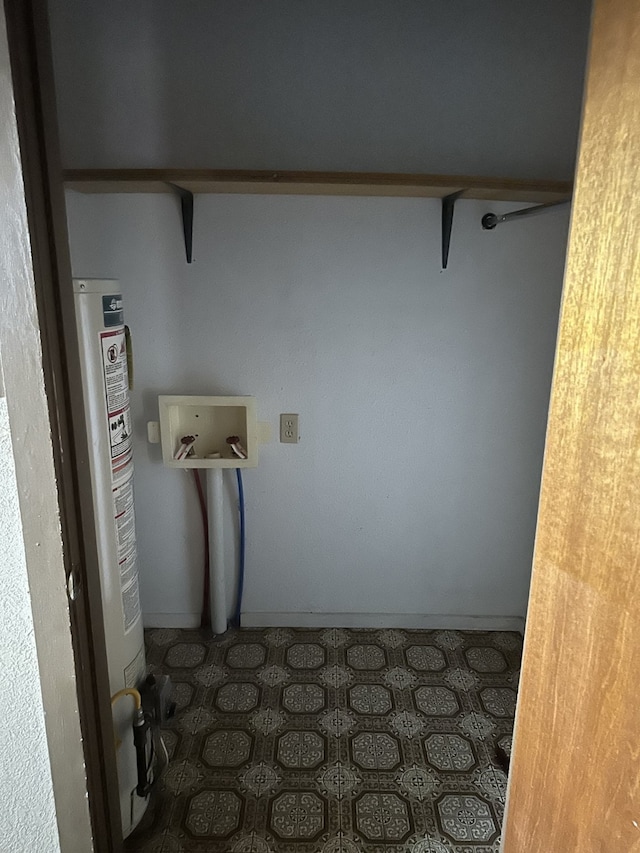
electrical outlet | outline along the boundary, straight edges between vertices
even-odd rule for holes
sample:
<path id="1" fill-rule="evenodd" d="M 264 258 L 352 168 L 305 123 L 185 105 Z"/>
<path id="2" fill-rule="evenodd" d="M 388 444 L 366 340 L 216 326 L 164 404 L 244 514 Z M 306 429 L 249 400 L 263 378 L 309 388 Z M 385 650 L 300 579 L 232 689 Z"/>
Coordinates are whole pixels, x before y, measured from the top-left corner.
<path id="1" fill-rule="evenodd" d="M 280 416 L 280 443 L 298 443 L 299 439 L 299 414 L 287 413 Z"/>

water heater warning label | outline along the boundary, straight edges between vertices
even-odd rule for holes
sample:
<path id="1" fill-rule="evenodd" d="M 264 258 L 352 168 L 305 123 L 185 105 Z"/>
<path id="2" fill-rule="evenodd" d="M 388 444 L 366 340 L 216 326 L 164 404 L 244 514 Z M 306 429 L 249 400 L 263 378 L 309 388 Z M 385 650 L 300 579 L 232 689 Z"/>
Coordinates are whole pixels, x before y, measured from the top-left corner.
<path id="1" fill-rule="evenodd" d="M 131 429 L 130 410 L 128 406 L 120 410 L 109 415 L 109 426 L 111 453 L 112 458 L 121 456 L 127 452 L 131 446 Z"/>
<path id="2" fill-rule="evenodd" d="M 131 629 L 139 617 L 140 613 L 140 606 L 138 584 L 138 578 L 136 573 L 133 580 L 126 589 L 122 589 L 122 599 L 124 618 L 125 633 Z"/>
<path id="3" fill-rule="evenodd" d="M 125 634 L 135 625 L 140 615 L 133 485 L 132 439 L 126 342 L 124 328 L 99 333 L 100 337 L 111 463 L 113 508 L 116 532 L 118 564 L 120 572 L 120 585 Z"/>
<path id="4" fill-rule="evenodd" d="M 133 469 L 131 463 L 127 467 L 126 476 L 114 483 L 112 490 L 116 529 L 118 561 L 125 633 L 135 624 L 140 614 L 140 606 L 138 586 L 137 555 L 134 504 L 133 479 Z"/>
<path id="5" fill-rule="evenodd" d="M 126 339 L 124 329 L 115 330 L 101 333 L 102 356 L 107 397 L 107 409 L 110 414 L 122 409 L 128 404 L 128 374 L 126 344 Z"/>
<path id="6" fill-rule="evenodd" d="M 136 541 L 132 478 L 129 479 L 113 489 L 118 550 L 118 560 L 124 559 L 135 549 Z"/>

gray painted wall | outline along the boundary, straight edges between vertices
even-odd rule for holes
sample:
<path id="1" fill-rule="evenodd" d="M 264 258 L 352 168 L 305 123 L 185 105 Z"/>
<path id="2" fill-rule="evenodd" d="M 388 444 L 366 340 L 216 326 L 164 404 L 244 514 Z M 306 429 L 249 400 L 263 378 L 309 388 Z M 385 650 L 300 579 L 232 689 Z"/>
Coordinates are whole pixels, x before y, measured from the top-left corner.
<path id="1" fill-rule="evenodd" d="M 69 194 L 69 215 L 75 275 L 121 278 L 136 345 L 136 478 L 143 603 L 148 619 L 162 625 L 197 622 L 201 585 L 201 536 L 193 485 L 183 473 L 165 470 L 145 438 L 145 420 L 156 419 L 158 393 L 248 393 L 257 396 L 261 415 L 275 426 L 279 411 L 301 412 L 303 441 L 295 448 L 272 444 L 247 480 L 250 527 L 246 611 L 283 622 L 304 614 L 355 614 L 360 618 L 522 617 L 526 604 L 542 449 L 566 238 L 566 215 L 553 214 L 484 234 L 477 224 L 487 205 L 459 203 L 449 272 L 439 274 L 440 205 L 429 200 L 198 196 L 196 203 L 196 264 L 185 266 L 175 199 L 168 197 L 85 197 Z M 489 2 L 246 0 L 103 2 L 96 0 L 52 0 L 52 21 L 63 145 L 67 167 L 156 166 L 420 171 L 571 178 L 578 129 L 590 4 L 587 0 L 496 0 Z"/>
<path id="2" fill-rule="evenodd" d="M 591 0 L 306 0 L 302 0 L 50 0 L 64 162 L 67 167 L 194 167 L 426 172 L 565 179 L 572 177 L 579 120 Z"/>
<path id="3" fill-rule="evenodd" d="M 276 434 L 279 412 L 300 412 L 302 439 L 298 446 L 273 443 L 262 448 L 259 467 L 245 473 L 249 535 L 245 608 L 256 620 L 299 623 L 324 616 L 332 624 L 428 624 L 429 618 L 454 627 L 460 617 L 484 617 L 484 625 L 499 625 L 502 617 L 523 617 L 526 607 L 547 409 L 567 233 L 566 210 L 482 232 L 479 218 L 490 206 L 465 200 L 457 205 L 449 271 L 440 273 L 440 207 L 438 201 L 417 199 L 237 196 L 197 196 L 195 215 L 195 263 L 185 264 L 177 202 L 169 196 L 86 196 L 71 192 L 68 201 L 74 275 L 120 278 L 134 341 L 135 385 L 131 398 L 135 422 L 136 500 L 143 608 L 148 622 L 167 625 L 197 624 L 201 593 L 202 533 L 193 482 L 185 472 L 163 468 L 158 447 L 146 443 L 146 421 L 158 419 L 157 394 L 255 394 L 261 419 L 270 421 Z M 235 490 L 232 476 L 227 479 L 229 515 Z M 230 514 L 226 524 L 231 543 L 233 526 Z"/>

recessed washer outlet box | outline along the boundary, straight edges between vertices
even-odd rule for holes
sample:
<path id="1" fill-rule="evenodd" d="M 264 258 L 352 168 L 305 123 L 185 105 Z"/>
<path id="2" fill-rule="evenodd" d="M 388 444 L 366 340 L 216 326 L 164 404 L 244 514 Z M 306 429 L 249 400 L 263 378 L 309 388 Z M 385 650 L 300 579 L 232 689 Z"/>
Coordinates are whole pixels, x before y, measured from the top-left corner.
<path id="1" fill-rule="evenodd" d="M 255 398 L 244 396 L 164 396 L 159 396 L 160 431 L 163 461 L 166 466 L 174 468 L 247 468 L 256 467 L 258 463 L 258 430 Z M 175 458 L 185 436 L 195 436 L 192 455 L 179 460 Z M 242 459 L 236 456 L 227 441 L 229 436 L 238 436 L 248 458 Z M 206 458 L 219 452 L 220 458 Z"/>

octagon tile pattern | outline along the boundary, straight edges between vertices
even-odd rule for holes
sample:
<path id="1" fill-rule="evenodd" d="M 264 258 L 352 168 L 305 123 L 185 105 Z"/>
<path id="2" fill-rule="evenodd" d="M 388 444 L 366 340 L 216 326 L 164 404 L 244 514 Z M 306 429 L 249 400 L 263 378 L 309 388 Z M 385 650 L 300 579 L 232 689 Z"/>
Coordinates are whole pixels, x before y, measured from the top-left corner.
<path id="1" fill-rule="evenodd" d="M 277 760 L 284 768 L 293 769 L 307 769 L 316 767 L 325 760 L 325 738 L 313 731 L 289 731 L 278 738 L 277 751 Z"/>
<path id="2" fill-rule="evenodd" d="M 415 670 L 420 671 L 440 671 L 446 668 L 446 659 L 444 653 L 436 646 L 411 646 L 406 651 L 406 656 L 407 664 Z"/>
<path id="3" fill-rule="evenodd" d="M 371 644 L 350 646 L 347 650 L 347 663 L 353 668 L 357 670 L 377 670 L 385 666 L 386 661 L 385 652 L 380 646 Z"/>
<path id="4" fill-rule="evenodd" d="M 226 837 L 239 826 L 242 803 L 241 799 L 232 791 L 204 790 L 191 798 L 185 821 L 185 826 L 194 836 L 221 837 Z"/>
<path id="5" fill-rule="evenodd" d="M 444 734 L 433 734 L 425 739 L 425 748 L 427 760 L 436 770 L 452 772 L 465 772 L 476 766 L 476 761 L 471 743 L 465 738 L 459 735 L 443 733 Z"/>
<path id="6" fill-rule="evenodd" d="M 244 683 L 232 683 L 226 684 L 218 690 L 216 698 L 216 704 L 219 710 L 228 713 L 236 713 L 247 712 L 254 709 L 258 704 L 259 690 L 257 686 L 249 682 Z"/>
<path id="7" fill-rule="evenodd" d="M 317 644 L 305 643 L 297 643 L 290 646 L 287 650 L 286 660 L 290 667 L 303 670 L 316 669 L 322 666 L 325 661 L 325 652 L 322 646 Z"/>
<path id="8" fill-rule="evenodd" d="M 353 759 L 354 763 L 364 770 L 390 770 L 396 768 L 400 762 L 400 751 L 397 739 L 383 732 L 364 732 L 355 736 L 351 741 Z"/>
<path id="9" fill-rule="evenodd" d="M 466 651 L 465 656 L 470 667 L 477 672 L 482 673 L 490 673 L 503 672 L 507 667 L 507 663 L 502 653 L 494 648 L 488 647 L 471 647 Z"/>
<path id="10" fill-rule="evenodd" d="M 240 643 L 229 648 L 227 653 L 226 660 L 227 665 L 236 669 L 254 669 L 262 665 L 266 658 L 267 649 L 262 645 L 255 643 Z"/>
<path id="11" fill-rule="evenodd" d="M 251 751 L 252 737 L 244 731 L 231 731 L 221 730 L 212 734 L 205 739 L 202 760 L 211 767 L 238 767 L 249 759 Z"/>
<path id="12" fill-rule="evenodd" d="M 459 712 L 460 708 L 458 701 L 454 692 L 446 687 L 436 686 L 425 686 L 415 689 L 414 696 L 416 706 L 420 711 L 429 716 L 450 716 Z"/>
<path id="13" fill-rule="evenodd" d="M 411 833 L 412 826 L 408 807 L 405 801 L 395 793 L 389 792 L 379 792 L 375 793 L 365 793 L 355 800 L 355 822 L 357 831 L 365 838 L 371 841 L 404 841 Z"/>
<path id="14" fill-rule="evenodd" d="M 498 827 L 489 804 L 478 796 L 472 795 L 444 795 L 437 803 L 437 812 L 442 832 L 454 842 L 486 843 L 494 839 L 498 831 Z"/>
<path id="15" fill-rule="evenodd" d="M 392 708 L 392 699 L 390 691 L 386 688 L 380 685 L 370 684 L 358 684 L 349 690 L 349 703 L 351 708 L 357 713 L 371 715 L 382 715 L 388 713 Z"/>
<path id="16" fill-rule="evenodd" d="M 317 838 L 324 829 L 326 820 L 325 813 L 326 803 L 312 791 L 296 791 L 283 793 L 273 801 L 271 809 L 270 827 L 274 833 L 284 839 L 306 840 Z"/>
<path id="17" fill-rule="evenodd" d="M 126 853 L 498 853 L 507 779 L 494 754 L 497 744 L 510 751 L 522 637 L 512 632 L 373 630 L 271 628 L 232 630 L 214 642 L 205 630 L 158 629 L 147 632 L 147 658 L 150 671 L 171 674 L 178 710 L 163 734 L 171 762 L 155 788 L 150 809 L 142 825 L 125 844 Z"/>
<path id="18" fill-rule="evenodd" d="M 293 684 L 288 686 L 283 690 L 282 701 L 283 707 L 288 711 L 292 713 L 301 714 L 317 713 L 325 707 L 325 691 L 320 685 L 308 684 Z"/>
<path id="19" fill-rule="evenodd" d="M 203 644 L 197 643 L 177 643 L 168 650 L 165 659 L 165 663 L 168 667 L 175 668 L 192 668 L 197 666 L 204 661 L 206 654 L 206 648 Z"/>
<path id="20" fill-rule="evenodd" d="M 172 698 L 176 705 L 176 710 L 181 710 L 190 705 L 193 697 L 193 689 L 190 684 L 182 682 L 174 682 L 173 687 L 173 693 Z"/>
<path id="21" fill-rule="evenodd" d="M 515 710 L 517 696 L 516 691 L 510 688 L 493 688 L 486 688 L 480 692 L 480 699 L 482 704 L 487 712 L 497 717 L 503 717 L 514 718 Z"/>

